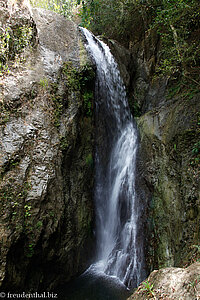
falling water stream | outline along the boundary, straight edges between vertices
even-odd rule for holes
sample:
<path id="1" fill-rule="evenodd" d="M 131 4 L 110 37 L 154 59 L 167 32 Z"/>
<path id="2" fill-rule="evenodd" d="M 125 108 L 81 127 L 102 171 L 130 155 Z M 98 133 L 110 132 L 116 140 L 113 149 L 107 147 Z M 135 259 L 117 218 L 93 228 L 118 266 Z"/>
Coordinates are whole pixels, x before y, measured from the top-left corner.
<path id="1" fill-rule="evenodd" d="M 96 260 L 84 274 L 82 278 L 100 278 L 101 285 L 105 285 L 105 279 L 109 287 L 111 279 L 115 286 L 121 287 L 121 293 L 123 289 L 136 287 L 142 280 L 143 251 L 138 242 L 138 206 L 136 201 L 135 180 L 135 171 L 137 147 L 137 131 L 128 104 L 125 88 L 121 78 L 118 66 L 108 46 L 93 35 L 87 29 L 81 28 L 86 40 L 86 48 L 91 57 L 95 61 L 97 71 L 95 120 L 96 126 L 96 147 L 95 170 L 96 170 L 95 181 L 96 232 L 97 248 Z M 82 296 L 81 300 L 88 299 L 125 299 L 124 296 L 114 296 L 98 298 L 91 298 L 88 296 Z"/>

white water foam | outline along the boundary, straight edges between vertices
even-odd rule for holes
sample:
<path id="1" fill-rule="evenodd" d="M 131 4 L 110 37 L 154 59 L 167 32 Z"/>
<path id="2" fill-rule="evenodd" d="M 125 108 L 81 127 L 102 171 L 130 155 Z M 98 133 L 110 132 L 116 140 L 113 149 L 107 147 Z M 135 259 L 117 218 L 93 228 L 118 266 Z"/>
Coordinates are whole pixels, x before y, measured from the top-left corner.
<path id="1" fill-rule="evenodd" d="M 135 186 L 135 172 L 137 145 L 137 131 L 132 118 L 128 105 L 125 88 L 121 78 L 117 64 L 107 45 L 95 37 L 87 29 L 81 28 L 87 40 L 86 48 L 95 62 L 97 69 L 97 73 L 96 96 L 97 100 L 96 107 L 97 116 L 101 111 L 105 112 L 103 116 L 104 120 L 98 125 L 98 116 L 96 119 L 96 127 L 104 126 L 107 133 L 105 140 L 105 148 L 110 150 L 104 155 L 101 154 L 103 147 L 97 143 L 96 158 L 95 164 L 96 168 L 95 201 L 96 207 L 97 262 L 90 267 L 87 272 L 103 273 L 117 279 L 128 287 L 133 287 L 138 285 L 141 280 L 141 257 L 142 249 L 138 249 L 137 242 L 137 233 L 138 211 L 135 201 L 136 197 Z M 109 157 L 105 165 L 104 157 Z"/>

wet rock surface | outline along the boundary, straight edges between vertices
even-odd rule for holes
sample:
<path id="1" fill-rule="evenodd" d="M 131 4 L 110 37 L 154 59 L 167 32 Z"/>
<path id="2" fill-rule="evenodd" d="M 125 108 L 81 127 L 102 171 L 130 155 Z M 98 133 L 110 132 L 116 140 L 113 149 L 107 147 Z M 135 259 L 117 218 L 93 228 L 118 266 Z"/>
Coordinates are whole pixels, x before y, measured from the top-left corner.
<path id="1" fill-rule="evenodd" d="M 93 253 L 92 231 L 93 213 L 92 197 L 93 183 L 93 165 L 92 161 L 94 140 L 93 125 L 93 116 L 88 114 L 77 79 L 87 75 L 87 68 L 91 69 L 91 64 L 84 49 L 82 38 L 76 25 L 60 16 L 48 11 L 35 9 L 30 11 L 28 7 L 23 7 L 18 4 L 9 7 L 5 1 L 0 1 L 1 7 L 1 23 L 4 29 L 14 22 L 16 28 L 25 24 L 32 28 L 32 38 L 34 42 L 26 47 L 23 52 L 23 60 L 8 62 L 9 68 L 9 73 L 4 71 L 0 78 L 1 123 L 0 134 L 0 163 L 1 179 L 0 183 L 1 215 L 0 231 L 1 235 L 1 262 L 0 281 L 3 289 L 15 292 L 27 290 L 42 291 L 53 288 L 59 283 L 67 281 L 84 270 L 88 265 Z M 93 91 L 93 84 L 91 80 L 89 90 Z"/>

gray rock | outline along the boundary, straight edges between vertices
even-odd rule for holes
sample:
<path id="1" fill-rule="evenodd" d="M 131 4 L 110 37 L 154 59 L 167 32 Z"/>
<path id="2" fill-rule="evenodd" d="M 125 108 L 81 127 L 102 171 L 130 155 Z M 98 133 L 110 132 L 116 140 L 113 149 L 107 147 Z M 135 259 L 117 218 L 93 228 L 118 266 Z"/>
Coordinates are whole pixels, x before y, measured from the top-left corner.
<path id="1" fill-rule="evenodd" d="M 148 112 L 138 119 L 138 126 L 140 134 L 140 146 L 138 162 L 138 170 L 140 179 L 139 186 L 145 190 L 150 203 L 146 202 L 149 219 L 149 226 L 148 243 L 149 247 L 148 260 L 151 269 L 169 266 L 182 266 L 190 260 L 193 254 L 192 246 L 197 244 L 199 212 L 199 191 L 200 189 L 198 180 L 199 174 L 198 162 L 195 162 L 195 156 L 192 151 L 199 135 L 198 118 L 198 113 L 200 109 L 199 95 L 189 101 L 181 99 L 172 104 L 167 103 L 159 108 Z"/>
<path id="2" fill-rule="evenodd" d="M 14 24 L 22 24 L 26 23 L 33 28 L 35 44 L 24 50 L 25 61 L 23 63 L 9 62 L 11 71 L 0 78 L 1 100 L 4 110 L 0 131 L 0 163 L 1 179 L 0 183 L 1 213 L 0 231 L 1 235 L 1 255 L 0 284 L 3 290 L 12 290 L 16 292 L 21 290 L 34 291 L 53 289 L 57 284 L 69 280 L 77 274 L 85 270 L 93 253 L 93 238 L 92 234 L 93 210 L 92 200 L 93 178 L 93 168 L 87 165 L 87 156 L 93 153 L 93 118 L 85 115 L 81 92 L 72 87 L 68 81 L 69 75 L 64 72 L 65 65 L 70 65 L 77 74 L 91 63 L 87 56 L 78 27 L 72 22 L 52 12 L 48 11 L 35 9 L 31 12 L 27 8 L 23 8 L 16 4 L 12 7 L 12 11 L 1 5 L 2 13 L 1 23 L 5 27 Z M 1 0 L 0 5 L 5 1 Z"/>
<path id="3" fill-rule="evenodd" d="M 159 270 L 154 270 L 147 279 L 149 284 L 152 288 L 148 290 L 143 283 L 139 287 L 128 300 L 145 300 L 150 298 L 153 299 L 160 299 L 158 298 L 165 299 L 178 300 L 180 299 L 185 300 L 198 299 L 200 295 L 200 283 L 199 279 L 200 275 L 200 263 L 195 263 L 185 269 L 181 268 L 166 268 Z"/>

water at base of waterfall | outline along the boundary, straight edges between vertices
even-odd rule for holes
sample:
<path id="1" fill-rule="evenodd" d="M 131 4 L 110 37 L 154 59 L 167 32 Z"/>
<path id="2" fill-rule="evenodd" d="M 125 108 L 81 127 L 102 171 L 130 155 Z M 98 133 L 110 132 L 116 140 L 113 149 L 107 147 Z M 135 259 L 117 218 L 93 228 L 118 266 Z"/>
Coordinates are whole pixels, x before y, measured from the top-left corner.
<path id="1" fill-rule="evenodd" d="M 93 271 L 92 269 L 88 270 L 74 281 L 67 284 L 63 286 L 56 292 L 59 300 L 126 300 L 130 296 L 130 292 L 116 277 L 108 276 L 104 273 L 97 272 L 94 265 Z"/>

